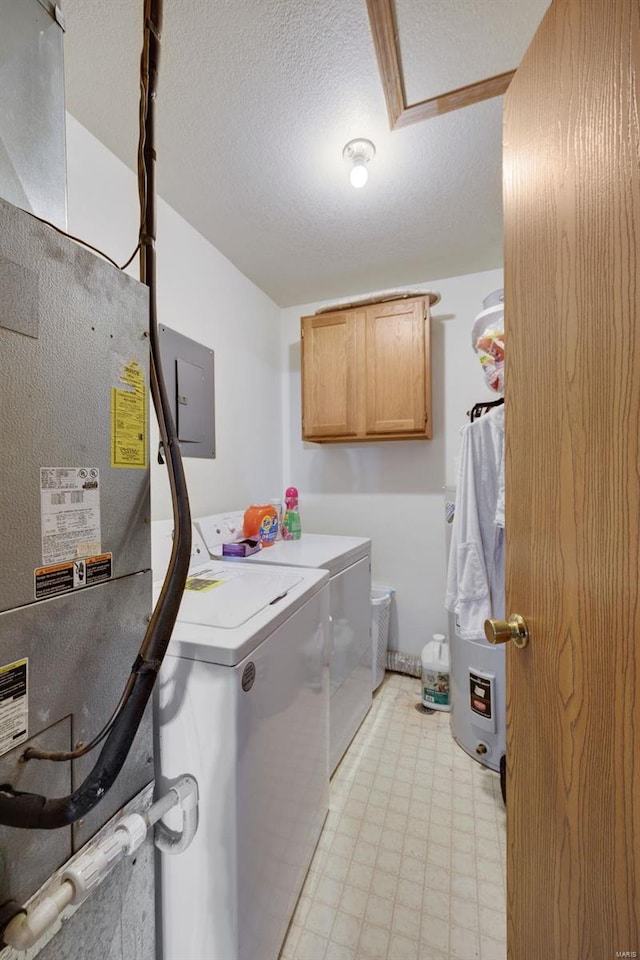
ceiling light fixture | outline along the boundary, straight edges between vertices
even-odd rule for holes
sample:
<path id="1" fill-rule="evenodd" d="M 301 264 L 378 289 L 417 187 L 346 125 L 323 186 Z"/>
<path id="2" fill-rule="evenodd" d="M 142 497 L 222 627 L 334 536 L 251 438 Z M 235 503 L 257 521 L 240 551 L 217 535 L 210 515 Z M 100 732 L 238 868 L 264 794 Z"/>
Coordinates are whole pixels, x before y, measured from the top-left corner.
<path id="1" fill-rule="evenodd" d="M 368 139 L 357 138 L 350 141 L 346 144 L 343 150 L 343 159 L 351 164 L 350 177 L 350 181 L 353 187 L 360 188 L 364 186 L 368 178 L 367 164 L 372 160 L 375 155 L 375 145 Z"/>

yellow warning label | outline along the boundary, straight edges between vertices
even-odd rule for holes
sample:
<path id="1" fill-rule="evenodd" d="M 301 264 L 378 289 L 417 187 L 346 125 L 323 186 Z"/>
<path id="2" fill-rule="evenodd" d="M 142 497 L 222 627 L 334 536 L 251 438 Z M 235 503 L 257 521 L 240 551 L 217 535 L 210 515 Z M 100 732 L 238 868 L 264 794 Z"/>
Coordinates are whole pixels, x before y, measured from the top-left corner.
<path id="1" fill-rule="evenodd" d="M 124 389 L 111 388 L 111 466 L 117 468 L 132 468 L 145 469 L 147 465 L 147 394 L 143 371 L 137 361 L 133 360 L 125 366 L 120 380 L 128 386 Z"/>
<path id="2" fill-rule="evenodd" d="M 214 580 L 196 576 L 187 579 L 185 586 L 185 590 L 205 592 L 223 584 L 223 583 L 227 581 L 214 579 Z"/>
<path id="3" fill-rule="evenodd" d="M 17 668 L 20 668 L 27 665 L 27 659 L 23 659 L 7 665 L 5 665 L 0 667 L 0 675 L 5 674 L 8 672 L 13 671 Z"/>
<path id="4" fill-rule="evenodd" d="M 26 658 L 0 667 L 0 755 L 4 755 L 28 739 L 28 659 Z"/>

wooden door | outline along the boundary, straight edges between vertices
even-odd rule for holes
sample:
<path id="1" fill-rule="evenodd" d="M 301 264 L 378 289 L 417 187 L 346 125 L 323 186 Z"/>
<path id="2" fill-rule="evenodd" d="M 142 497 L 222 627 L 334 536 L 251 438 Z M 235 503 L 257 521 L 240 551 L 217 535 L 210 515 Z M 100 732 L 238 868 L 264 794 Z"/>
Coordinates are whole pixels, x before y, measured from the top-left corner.
<path id="1" fill-rule="evenodd" d="M 430 418 L 428 414 L 430 399 L 429 320 L 425 300 L 413 300 L 374 305 L 366 308 L 365 347 L 366 433 L 371 435 L 382 434 L 419 434 L 430 438 Z"/>
<path id="2" fill-rule="evenodd" d="M 508 611 L 524 615 L 530 630 L 529 647 L 507 650 L 508 953 L 510 960 L 595 960 L 640 955 L 640 131 L 640 5 L 637 0 L 554 0 L 505 97 L 504 175 L 507 369 L 506 373 L 507 599 Z"/>
<path id="3" fill-rule="evenodd" d="M 356 353 L 356 331 L 358 321 L 362 322 L 363 318 L 359 311 L 352 310 L 302 318 L 302 419 L 303 439 L 313 439 L 326 437 L 347 437 L 356 434 L 357 424 Z"/>

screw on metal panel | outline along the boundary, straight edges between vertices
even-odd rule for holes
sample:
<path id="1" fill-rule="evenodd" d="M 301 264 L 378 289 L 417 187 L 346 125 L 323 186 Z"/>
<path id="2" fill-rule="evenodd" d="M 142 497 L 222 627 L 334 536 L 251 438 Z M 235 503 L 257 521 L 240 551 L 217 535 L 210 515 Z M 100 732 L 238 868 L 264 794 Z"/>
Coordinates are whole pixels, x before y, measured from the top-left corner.
<path id="1" fill-rule="evenodd" d="M 84 742 L 80 740 L 76 742 L 74 749 L 78 750 L 84 747 L 85 743 Z"/>
<path id="2" fill-rule="evenodd" d="M 148 756 L 146 762 L 149 764 L 153 762 L 153 758 L 152 756 Z"/>
<path id="3" fill-rule="evenodd" d="M 84 818 L 82 818 L 77 821 L 77 825 L 79 826 L 83 826 L 85 823 L 85 822 Z"/>
<path id="4" fill-rule="evenodd" d="M 148 331 L 144 330 L 142 336 L 144 338 L 148 338 L 149 336 L 149 335 Z"/>

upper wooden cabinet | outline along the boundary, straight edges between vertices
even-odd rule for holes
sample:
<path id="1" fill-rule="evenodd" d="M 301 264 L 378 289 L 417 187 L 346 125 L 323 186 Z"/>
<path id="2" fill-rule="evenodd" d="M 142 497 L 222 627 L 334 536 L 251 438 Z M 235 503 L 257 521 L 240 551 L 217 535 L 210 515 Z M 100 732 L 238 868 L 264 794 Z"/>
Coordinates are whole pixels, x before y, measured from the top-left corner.
<path id="1" fill-rule="evenodd" d="M 304 440 L 315 442 L 345 442 L 400 439 L 431 439 L 431 404 L 429 298 L 421 297 L 303 317 L 301 321 L 302 351 L 302 434 Z"/>
<path id="2" fill-rule="evenodd" d="M 303 432 L 316 439 L 355 438 L 357 431 L 357 372 L 356 367 L 358 326 L 364 321 L 364 311 L 345 311 L 302 318 L 302 354 Z"/>

